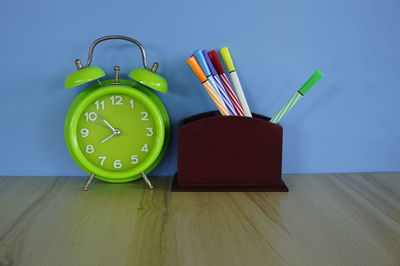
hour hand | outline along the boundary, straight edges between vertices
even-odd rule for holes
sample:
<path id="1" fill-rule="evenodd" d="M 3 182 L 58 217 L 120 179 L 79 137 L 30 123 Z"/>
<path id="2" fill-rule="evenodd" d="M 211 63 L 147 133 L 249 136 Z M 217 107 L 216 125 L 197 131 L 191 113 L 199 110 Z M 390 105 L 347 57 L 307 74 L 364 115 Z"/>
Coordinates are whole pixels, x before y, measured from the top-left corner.
<path id="1" fill-rule="evenodd" d="M 113 133 L 109 136 L 102 140 L 100 143 L 104 143 L 111 138 L 117 134 L 115 132 Z"/>

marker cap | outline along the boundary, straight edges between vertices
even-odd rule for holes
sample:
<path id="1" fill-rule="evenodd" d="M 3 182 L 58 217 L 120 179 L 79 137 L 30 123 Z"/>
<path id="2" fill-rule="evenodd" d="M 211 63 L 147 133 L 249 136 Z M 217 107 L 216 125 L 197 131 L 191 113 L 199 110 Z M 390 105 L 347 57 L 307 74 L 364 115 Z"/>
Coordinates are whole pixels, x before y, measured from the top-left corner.
<path id="1" fill-rule="evenodd" d="M 313 73 L 313 74 L 303 85 L 298 91 L 300 94 L 304 95 L 320 80 L 324 75 L 323 73 L 318 70 Z"/>
<path id="2" fill-rule="evenodd" d="M 191 56 L 190 58 L 186 60 L 189 65 L 195 74 L 198 78 L 201 83 L 205 82 L 207 79 L 207 78 L 204 73 L 201 67 L 194 56 Z"/>
<path id="3" fill-rule="evenodd" d="M 204 73 L 207 77 L 211 75 L 211 73 L 209 69 L 205 58 L 203 54 L 202 50 L 196 50 L 193 54 L 200 65 Z"/>
<path id="4" fill-rule="evenodd" d="M 218 74 L 206 50 L 202 50 L 204 56 L 207 64 L 209 68 L 212 75 L 215 76 Z"/>
<path id="5" fill-rule="evenodd" d="M 229 51 L 228 47 L 223 47 L 225 48 L 220 49 L 220 52 L 222 56 L 226 66 L 229 72 L 231 72 L 235 70 L 235 68 Z"/>
<path id="6" fill-rule="evenodd" d="M 218 57 L 217 51 L 213 50 L 209 52 L 208 53 L 208 54 L 215 68 L 219 75 L 224 73 L 224 71 L 223 67 Z"/>

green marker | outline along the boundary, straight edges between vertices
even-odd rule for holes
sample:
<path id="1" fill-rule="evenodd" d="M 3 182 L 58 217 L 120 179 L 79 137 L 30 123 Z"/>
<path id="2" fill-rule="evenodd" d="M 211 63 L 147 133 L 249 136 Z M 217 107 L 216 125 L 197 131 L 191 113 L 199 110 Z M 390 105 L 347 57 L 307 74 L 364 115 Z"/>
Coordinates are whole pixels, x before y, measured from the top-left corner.
<path id="1" fill-rule="evenodd" d="M 324 75 L 323 73 L 317 70 L 313 74 L 291 99 L 283 106 L 280 110 L 270 121 L 271 123 L 278 124 L 281 119 L 298 101 L 316 84 Z"/>

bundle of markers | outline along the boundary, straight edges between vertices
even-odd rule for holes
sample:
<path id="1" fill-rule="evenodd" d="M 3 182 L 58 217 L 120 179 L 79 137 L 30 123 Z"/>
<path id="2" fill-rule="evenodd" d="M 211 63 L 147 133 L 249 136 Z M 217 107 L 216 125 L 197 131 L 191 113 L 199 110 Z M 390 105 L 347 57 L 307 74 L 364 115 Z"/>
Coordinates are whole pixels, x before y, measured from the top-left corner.
<path id="1" fill-rule="evenodd" d="M 225 47 L 220 50 L 223 60 L 232 80 L 233 87 L 225 74 L 223 67 L 215 50 L 208 52 L 204 50 L 196 50 L 187 62 L 200 81 L 207 92 L 222 115 L 227 116 L 231 115 L 238 116 L 246 116 L 251 117 L 252 115 L 236 71 L 228 48 Z M 320 71 L 315 71 L 312 75 L 295 94 L 280 110 L 269 122 L 277 124 L 286 113 L 324 76 Z"/>

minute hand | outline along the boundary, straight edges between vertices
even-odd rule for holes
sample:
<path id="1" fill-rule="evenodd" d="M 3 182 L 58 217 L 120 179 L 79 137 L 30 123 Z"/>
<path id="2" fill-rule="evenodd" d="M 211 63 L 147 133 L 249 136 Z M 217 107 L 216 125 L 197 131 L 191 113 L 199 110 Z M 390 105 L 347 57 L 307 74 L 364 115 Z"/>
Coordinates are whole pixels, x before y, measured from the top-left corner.
<path id="1" fill-rule="evenodd" d="M 107 121 L 99 114 L 98 113 L 99 118 L 114 132 L 116 131 L 114 127 Z"/>

